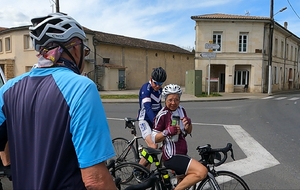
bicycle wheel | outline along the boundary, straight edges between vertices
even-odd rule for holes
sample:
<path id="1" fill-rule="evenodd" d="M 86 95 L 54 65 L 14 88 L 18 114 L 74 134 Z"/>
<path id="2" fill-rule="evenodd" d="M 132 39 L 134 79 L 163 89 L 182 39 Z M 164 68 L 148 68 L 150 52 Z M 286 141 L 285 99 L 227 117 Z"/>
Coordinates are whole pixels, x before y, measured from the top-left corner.
<path id="1" fill-rule="evenodd" d="M 244 180 L 242 178 L 235 174 L 231 172 L 227 171 L 217 171 L 215 177 L 221 190 L 250 190 L 248 186 Z M 201 182 L 197 189 L 198 190 L 214 190 L 214 189 L 210 184 L 210 180 L 207 176 L 207 178 Z"/>
<path id="2" fill-rule="evenodd" d="M 115 159 L 117 164 L 124 162 L 136 162 L 138 159 L 139 161 L 139 155 L 137 155 L 137 153 L 133 145 L 129 145 L 130 140 L 129 142 L 127 139 L 120 137 L 116 138 L 115 137 L 112 141 L 116 155 L 113 159 Z"/>
<path id="3" fill-rule="evenodd" d="M 145 167 L 137 163 L 129 162 L 125 162 L 127 163 L 122 163 L 116 166 L 115 171 L 115 176 L 116 178 L 120 178 L 121 181 L 120 182 L 121 189 L 125 189 L 127 187 L 131 185 L 137 184 L 142 182 L 150 177 L 150 171 Z M 138 175 L 136 174 L 138 171 Z"/>

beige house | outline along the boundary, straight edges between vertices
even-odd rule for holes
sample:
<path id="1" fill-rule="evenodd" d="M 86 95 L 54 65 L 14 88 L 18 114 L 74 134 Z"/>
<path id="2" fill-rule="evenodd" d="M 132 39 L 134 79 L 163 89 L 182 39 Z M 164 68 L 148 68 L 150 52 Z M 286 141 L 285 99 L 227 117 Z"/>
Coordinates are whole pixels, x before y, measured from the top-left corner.
<path id="1" fill-rule="evenodd" d="M 87 36 L 87 43 L 92 51 L 90 55 L 85 58 L 85 68 L 83 73 L 96 82 L 98 86 L 99 90 L 118 90 L 126 88 L 129 89 L 139 89 L 142 84 L 149 80 L 153 68 L 161 66 L 166 69 L 168 77 L 166 83 L 176 83 L 182 86 L 185 86 L 185 72 L 188 70 L 194 70 L 194 53 L 171 44 L 156 42 L 140 39 L 111 34 L 95 31 L 85 28 Z M 0 28 L 0 65 L 8 79 L 12 78 L 25 72 L 30 70 L 37 60 L 36 56 L 37 52 L 33 49 L 31 40 L 29 34 L 28 26 L 10 28 Z"/>
<path id="2" fill-rule="evenodd" d="M 286 22 L 284 27 L 274 21 L 274 27 L 272 53 L 272 73 L 271 77 L 268 76 L 269 44 L 269 37 L 271 20 L 267 17 L 248 16 L 221 14 L 207 14 L 205 15 L 194 16 L 190 17 L 195 21 L 196 40 L 195 57 L 195 70 L 202 70 L 202 89 L 208 90 L 208 70 L 210 70 L 210 91 L 214 92 L 218 91 L 223 92 L 239 92 L 243 91 L 254 92 L 267 92 L 268 88 L 268 80 L 271 78 L 272 82 L 271 88 L 273 92 L 291 89 L 295 88 L 299 88 L 299 50 L 300 38 L 288 30 Z M 205 48 L 206 43 L 218 44 L 220 47 L 212 50 L 208 53 L 210 50 Z"/>

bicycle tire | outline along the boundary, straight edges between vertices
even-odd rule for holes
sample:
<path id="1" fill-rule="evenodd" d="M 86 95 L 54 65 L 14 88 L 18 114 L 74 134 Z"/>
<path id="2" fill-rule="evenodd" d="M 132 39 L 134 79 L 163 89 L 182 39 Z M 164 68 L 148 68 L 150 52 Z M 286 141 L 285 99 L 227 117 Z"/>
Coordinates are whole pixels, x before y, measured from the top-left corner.
<path id="1" fill-rule="evenodd" d="M 138 159 L 139 161 L 139 156 L 135 149 L 133 145 L 129 145 L 129 141 L 126 139 L 122 137 L 116 137 L 118 138 L 114 138 L 112 141 L 114 148 L 116 156 L 112 159 L 115 159 L 117 164 L 125 162 L 136 162 Z"/>
<path id="2" fill-rule="evenodd" d="M 221 190 L 250 190 L 246 182 L 239 176 L 231 172 L 227 171 L 217 171 L 214 176 L 217 181 L 219 186 Z M 213 190 L 215 189 L 211 187 L 209 183 L 209 178 L 207 177 L 201 182 L 197 188 L 197 190 Z"/>
<path id="3" fill-rule="evenodd" d="M 142 183 L 142 182 L 150 177 L 150 170 L 143 166 L 137 163 L 131 162 L 124 162 L 126 163 L 122 163 L 116 166 L 115 171 L 115 176 L 116 178 L 120 178 L 120 183 L 121 189 L 125 189 L 126 187 L 140 183 Z M 138 177 L 134 175 L 134 171 L 138 171 L 140 172 L 139 174 L 144 177 L 143 178 L 142 180 L 137 178 Z"/>

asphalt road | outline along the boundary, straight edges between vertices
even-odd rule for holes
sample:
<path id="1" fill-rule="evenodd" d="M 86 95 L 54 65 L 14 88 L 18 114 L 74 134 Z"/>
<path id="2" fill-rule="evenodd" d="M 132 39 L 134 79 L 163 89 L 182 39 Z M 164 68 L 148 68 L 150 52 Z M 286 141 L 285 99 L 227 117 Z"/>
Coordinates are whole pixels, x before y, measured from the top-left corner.
<path id="1" fill-rule="evenodd" d="M 300 166 L 299 157 L 300 132 L 299 128 L 300 118 L 300 112 L 299 105 L 300 95 L 296 94 L 281 94 L 269 99 L 257 99 L 226 101 L 204 102 L 183 102 L 182 104 L 186 109 L 190 118 L 192 118 L 193 128 L 193 133 L 192 137 L 187 137 L 189 148 L 189 155 L 195 158 L 199 158 L 195 148 L 199 145 L 210 144 L 214 147 L 219 148 L 225 146 L 227 142 L 232 142 L 236 161 L 229 160 L 223 165 L 227 165 L 226 169 L 232 170 L 243 176 L 243 179 L 247 182 L 251 189 L 300 189 Z M 124 117 L 136 117 L 137 113 L 138 103 L 104 103 L 106 113 L 110 127 L 112 137 L 124 137 L 128 139 L 132 138 L 129 130 L 124 128 Z M 235 133 L 228 131 L 228 127 L 244 132 L 242 137 L 236 138 Z M 11 190 L 11 183 L 5 179 L 1 179 L 4 184 L 4 189 Z M 252 154 L 249 154 L 249 150 L 252 150 Z M 267 151 L 268 154 L 263 154 Z"/>
<path id="2" fill-rule="evenodd" d="M 186 102 L 182 103 L 191 118 L 194 125 L 193 132 L 193 136 L 187 138 L 189 147 L 189 155 L 195 158 L 199 158 L 195 149 L 199 145 L 203 145 L 208 143 L 217 148 L 225 146 L 227 142 L 232 142 L 236 161 L 228 160 L 229 169 L 239 174 L 243 175 L 243 179 L 247 182 L 251 189 L 300 189 L 300 172 L 299 153 L 300 135 L 299 131 L 300 115 L 299 102 L 295 97 L 300 98 L 299 94 L 291 94 L 287 95 L 281 94 L 269 99 L 243 100 L 227 101 L 205 102 Z M 117 137 L 121 136 L 126 138 L 131 139 L 130 131 L 124 129 L 124 122 L 122 118 L 136 116 L 137 103 L 106 103 L 104 104 L 111 130 L 112 137 Z M 225 126 L 233 126 L 237 129 L 241 129 L 249 136 L 234 139 L 234 133 L 230 134 L 225 128 Z M 287 97 L 282 99 L 279 97 Z"/>

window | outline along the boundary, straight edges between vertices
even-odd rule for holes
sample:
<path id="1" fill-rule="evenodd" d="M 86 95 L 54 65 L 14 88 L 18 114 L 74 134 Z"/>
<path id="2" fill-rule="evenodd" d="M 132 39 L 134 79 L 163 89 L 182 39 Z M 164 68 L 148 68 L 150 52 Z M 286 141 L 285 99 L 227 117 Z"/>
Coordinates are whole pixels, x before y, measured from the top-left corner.
<path id="1" fill-rule="evenodd" d="M 290 56 L 290 60 L 293 60 L 293 51 L 294 49 L 292 45 L 291 47 Z"/>
<path id="2" fill-rule="evenodd" d="M 2 39 L 0 39 L 0 52 L 3 52 L 2 45 Z"/>
<path id="3" fill-rule="evenodd" d="M 273 75 L 274 76 L 273 79 L 273 84 L 278 84 L 279 82 L 278 78 L 279 80 L 278 74 L 278 70 L 276 66 L 275 65 L 273 72 L 274 72 Z"/>
<path id="4" fill-rule="evenodd" d="M 234 80 L 234 85 L 244 85 L 248 84 L 249 75 L 249 71 L 245 70 L 243 71 L 235 71 Z"/>
<path id="5" fill-rule="evenodd" d="M 289 54 L 289 44 L 287 44 L 286 47 L 286 58 L 288 61 L 289 56 L 288 58 Z"/>
<path id="6" fill-rule="evenodd" d="M 11 42 L 10 37 L 6 37 L 5 40 L 5 51 L 11 51 Z"/>
<path id="7" fill-rule="evenodd" d="M 218 44 L 220 47 L 218 49 L 214 49 L 214 51 L 218 52 L 222 51 L 221 50 L 222 45 L 221 47 L 222 37 L 222 32 L 214 32 L 213 35 L 213 44 Z"/>
<path id="8" fill-rule="evenodd" d="M 277 56 L 278 50 L 278 40 L 276 37 L 275 42 L 274 48 L 275 46 L 274 51 L 274 56 L 278 57 Z"/>
<path id="9" fill-rule="evenodd" d="M 294 60 L 297 61 L 297 57 L 298 53 L 296 46 L 295 49 Z M 0 50 L 0 52 L 1 52 L 1 51 Z"/>
<path id="10" fill-rule="evenodd" d="M 30 36 L 28 35 L 24 35 L 24 48 L 25 50 L 32 49 L 33 49 L 33 44 Z"/>
<path id="11" fill-rule="evenodd" d="M 103 63 L 109 63 L 110 62 L 110 58 L 103 58 Z"/>
<path id="12" fill-rule="evenodd" d="M 281 41 L 281 58 L 285 58 L 284 57 L 283 55 L 285 54 L 283 54 L 284 50 L 284 43 L 285 42 Z"/>
<path id="13" fill-rule="evenodd" d="M 248 33 L 240 33 L 239 38 L 239 52 L 247 52 L 247 45 L 248 37 Z"/>

